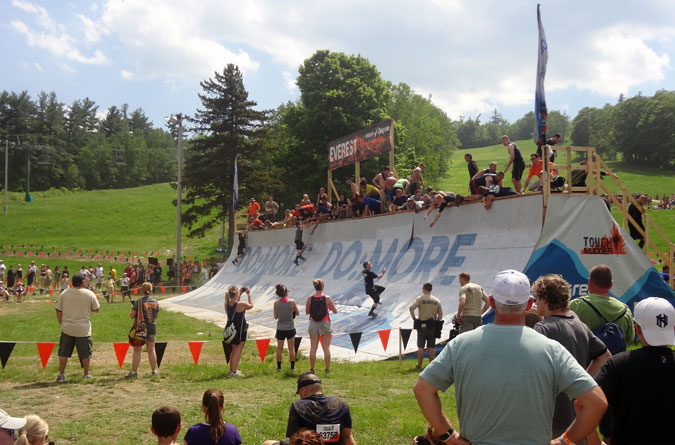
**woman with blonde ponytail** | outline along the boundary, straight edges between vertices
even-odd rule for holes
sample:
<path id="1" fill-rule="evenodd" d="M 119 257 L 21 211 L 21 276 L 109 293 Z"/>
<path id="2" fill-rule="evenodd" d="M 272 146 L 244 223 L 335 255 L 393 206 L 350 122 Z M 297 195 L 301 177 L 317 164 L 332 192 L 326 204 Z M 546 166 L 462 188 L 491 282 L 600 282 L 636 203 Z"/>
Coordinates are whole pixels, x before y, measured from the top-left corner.
<path id="1" fill-rule="evenodd" d="M 19 435 L 14 443 L 16 445 L 47 445 L 48 441 L 48 432 L 49 430 L 47 422 L 38 416 L 34 415 L 26 415 L 26 423 L 24 427 L 20 429 Z"/>
<path id="2" fill-rule="evenodd" d="M 253 308 L 253 303 L 251 297 L 250 289 L 246 287 L 238 289 L 234 286 L 228 286 L 225 298 L 225 306 L 228 322 L 234 325 L 237 333 L 231 342 L 232 348 L 229 365 L 230 369 L 227 377 L 243 377 L 244 375 L 238 370 L 238 366 L 247 337 L 248 324 L 245 318 L 245 311 Z M 240 302 L 241 294 L 247 293 L 248 302 Z"/>
<path id="3" fill-rule="evenodd" d="M 238 445 L 243 443 L 240 434 L 235 426 L 224 422 L 222 415 L 224 408 L 224 395 L 220 390 L 212 389 L 205 392 L 202 399 L 202 410 L 205 415 L 205 422 L 190 427 L 184 438 L 185 445 L 201 445 L 205 444 L 226 445 Z"/>

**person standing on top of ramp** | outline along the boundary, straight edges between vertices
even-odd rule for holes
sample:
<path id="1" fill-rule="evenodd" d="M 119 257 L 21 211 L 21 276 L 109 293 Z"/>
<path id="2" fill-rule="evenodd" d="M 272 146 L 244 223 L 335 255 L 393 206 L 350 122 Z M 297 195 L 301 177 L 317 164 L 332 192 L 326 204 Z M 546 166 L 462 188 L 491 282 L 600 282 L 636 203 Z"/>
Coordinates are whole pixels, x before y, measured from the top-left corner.
<path id="1" fill-rule="evenodd" d="M 363 263 L 364 269 L 362 273 L 364 277 L 365 288 L 366 294 L 372 298 L 374 303 L 367 316 L 374 317 L 378 315 L 374 313 L 375 308 L 380 304 L 380 295 L 386 288 L 378 285 L 374 285 L 374 279 L 381 279 L 386 272 L 386 268 L 382 268 L 381 273 L 378 275 L 372 272 L 372 264 L 367 261 Z"/>
<path id="2" fill-rule="evenodd" d="M 508 136 L 504 135 L 501 139 L 501 143 L 506 146 L 509 154 L 509 160 L 503 173 L 507 173 L 510 167 L 513 166 L 512 173 L 512 181 L 515 191 L 519 194 L 521 190 L 521 179 L 525 168 L 525 164 L 521 154 L 516 144 L 512 142 Z"/>

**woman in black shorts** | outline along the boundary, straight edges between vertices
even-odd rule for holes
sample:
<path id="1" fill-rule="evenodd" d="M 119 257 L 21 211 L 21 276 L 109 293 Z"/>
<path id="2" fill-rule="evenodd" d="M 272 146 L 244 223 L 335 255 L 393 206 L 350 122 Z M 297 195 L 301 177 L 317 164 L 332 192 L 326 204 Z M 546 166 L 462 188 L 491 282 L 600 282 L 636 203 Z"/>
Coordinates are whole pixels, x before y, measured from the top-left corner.
<path id="1" fill-rule="evenodd" d="M 288 346 L 291 372 L 295 372 L 295 339 L 296 331 L 294 325 L 294 318 L 299 314 L 299 310 L 295 301 L 288 298 L 288 290 L 284 284 L 278 284 L 276 287 L 276 293 L 279 298 L 274 304 L 273 309 L 274 313 L 274 317 L 277 321 L 276 337 L 278 346 L 276 354 L 277 362 L 277 372 L 281 372 L 281 367 L 282 355 L 284 347 L 284 340 L 286 340 Z"/>
<path id="2" fill-rule="evenodd" d="M 228 318 L 228 322 L 232 321 L 235 327 L 237 332 L 234 338 L 231 342 L 232 347 L 232 351 L 229 364 L 230 370 L 228 374 L 229 377 L 243 377 L 243 374 L 238 370 L 238 366 L 247 337 L 248 324 L 245 319 L 245 311 L 253 308 L 253 305 L 249 287 L 238 289 L 234 286 L 228 286 L 227 292 L 225 298 L 225 308 Z M 240 301 L 241 294 L 245 292 L 248 297 L 248 303 Z"/>

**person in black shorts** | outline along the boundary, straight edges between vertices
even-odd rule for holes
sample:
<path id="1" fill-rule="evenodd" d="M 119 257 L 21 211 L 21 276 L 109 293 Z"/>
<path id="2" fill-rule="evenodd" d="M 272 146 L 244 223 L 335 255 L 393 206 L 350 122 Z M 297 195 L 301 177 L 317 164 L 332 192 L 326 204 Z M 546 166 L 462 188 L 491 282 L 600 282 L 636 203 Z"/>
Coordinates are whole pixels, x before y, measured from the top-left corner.
<path id="1" fill-rule="evenodd" d="M 288 297 L 289 293 L 287 287 L 282 284 L 276 284 L 276 295 L 280 298 L 274 302 L 273 309 L 274 320 L 277 320 L 277 329 L 275 335 L 277 342 L 277 351 L 276 355 L 277 363 L 277 372 L 281 372 L 281 367 L 282 355 L 284 347 L 284 341 L 287 341 L 289 353 L 290 367 L 291 372 L 295 372 L 295 340 L 296 330 L 294 324 L 294 318 L 299 315 L 299 310 L 295 301 Z"/>
<path id="2" fill-rule="evenodd" d="M 507 147 L 509 155 L 509 160 L 503 173 L 508 173 L 509 168 L 513 165 L 512 174 L 512 183 L 517 194 L 519 194 L 521 190 L 521 180 L 525 167 L 525 163 L 519 150 L 515 143 L 511 142 L 509 136 L 505 135 L 501 138 L 502 144 Z"/>
<path id="3" fill-rule="evenodd" d="M 233 261 L 231 262 L 235 265 L 238 265 L 239 260 L 244 256 L 245 252 L 246 244 L 248 235 L 248 231 L 245 230 L 244 232 L 240 232 L 238 235 L 238 239 L 239 239 L 237 250 L 237 254 Z"/>
<path id="4" fill-rule="evenodd" d="M 382 269 L 380 274 L 378 275 L 372 272 L 372 264 L 367 261 L 363 263 L 364 269 L 362 273 L 364 277 L 365 288 L 366 294 L 372 298 L 374 303 L 367 316 L 374 317 L 378 315 L 374 313 L 375 308 L 380 304 L 380 294 L 386 289 L 383 287 L 378 285 L 374 285 L 374 279 L 381 279 L 386 272 L 386 268 Z"/>
<path id="5" fill-rule="evenodd" d="M 500 197 L 512 196 L 516 195 L 515 191 L 509 187 L 504 187 L 497 184 L 499 183 L 495 183 L 488 187 L 483 186 L 479 187 L 479 193 L 487 198 L 485 200 L 484 206 L 486 210 L 490 208 L 494 199 Z M 503 173 L 498 173 L 503 176 Z"/>
<path id="6" fill-rule="evenodd" d="M 296 223 L 295 242 L 297 253 L 294 261 L 292 262 L 297 266 L 299 266 L 298 259 L 307 260 L 302 255 L 306 248 L 306 246 L 302 240 L 303 232 L 304 229 L 301 221 L 299 219 Z"/>
<path id="7" fill-rule="evenodd" d="M 455 206 L 459 207 L 462 202 L 464 202 L 464 197 L 456 194 L 452 192 L 444 192 L 440 191 L 435 194 L 433 199 L 431 205 L 426 213 L 424 218 L 426 219 L 437 206 L 439 209 L 438 213 L 430 224 L 432 228 L 439 218 L 444 209 L 449 206 Z"/>

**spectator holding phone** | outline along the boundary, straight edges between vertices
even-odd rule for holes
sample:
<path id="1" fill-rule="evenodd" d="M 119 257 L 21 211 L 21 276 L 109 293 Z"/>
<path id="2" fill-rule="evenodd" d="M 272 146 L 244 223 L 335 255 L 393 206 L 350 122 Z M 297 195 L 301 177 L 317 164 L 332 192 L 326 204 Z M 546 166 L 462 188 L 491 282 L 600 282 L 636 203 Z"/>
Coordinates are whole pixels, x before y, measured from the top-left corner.
<path id="1" fill-rule="evenodd" d="M 253 308 L 250 290 L 247 286 L 239 289 L 234 286 L 229 286 L 226 293 L 225 300 L 225 306 L 228 322 L 232 321 L 237 332 L 234 338 L 231 342 L 232 348 L 229 365 L 230 369 L 227 377 L 243 377 L 244 375 L 238 370 L 238 366 L 247 337 L 248 324 L 245 318 L 245 311 Z M 244 302 L 240 301 L 242 293 L 247 293 L 248 302 Z"/>

